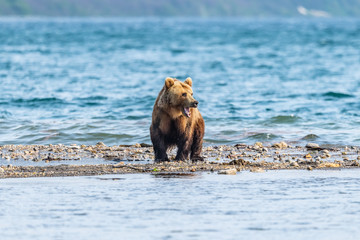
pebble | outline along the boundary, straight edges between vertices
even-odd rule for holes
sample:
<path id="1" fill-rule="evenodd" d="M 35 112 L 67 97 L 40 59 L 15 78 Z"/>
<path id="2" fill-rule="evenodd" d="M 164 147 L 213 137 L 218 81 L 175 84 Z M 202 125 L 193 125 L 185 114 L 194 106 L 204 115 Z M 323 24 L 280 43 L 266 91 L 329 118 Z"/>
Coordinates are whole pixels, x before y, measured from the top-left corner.
<path id="1" fill-rule="evenodd" d="M 319 148 L 320 146 L 318 144 L 314 143 L 307 143 L 306 146 L 306 148 Z"/>
<path id="2" fill-rule="evenodd" d="M 124 162 L 120 162 L 118 163 L 113 165 L 113 167 L 117 167 L 125 165 L 125 163 Z"/>
<path id="3" fill-rule="evenodd" d="M 95 145 L 98 147 L 105 147 L 106 146 L 103 142 L 99 142 Z"/>
<path id="4" fill-rule="evenodd" d="M 0 173 L 4 173 L 5 171 L 1 166 L 0 169 Z"/>
<path id="5" fill-rule="evenodd" d="M 295 167 L 299 167 L 299 164 L 296 162 L 292 162 L 291 161 L 290 166 Z"/>
<path id="6" fill-rule="evenodd" d="M 250 172 L 257 173 L 261 173 L 265 172 L 265 170 L 261 168 L 254 168 L 250 170 Z"/>
<path id="7" fill-rule="evenodd" d="M 321 153 L 326 154 L 324 155 L 329 154 L 329 151 L 325 149 L 326 150 L 322 150 Z"/>
<path id="8" fill-rule="evenodd" d="M 70 147 L 72 149 L 80 149 L 80 146 L 79 146 L 75 144 L 71 144 Z"/>
<path id="9" fill-rule="evenodd" d="M 309 166 L 308 165 L 307 170 L 312 171 L 313 169 L 313 167 Z"/>
<path id="10" fill-rule="evenodd" d="M 237 171 L 236 168 L 232 168 L 232 169 L 219 170 L 218 173 L 219 174 L 232 175 L 236 175 Z"/>
<path id="11" fill-rule="evenodd" d="M 283 149 L 287 148 L 288 146 L 285 142 L 281 142 L 279 143 L 275 143 L 273 146 L 273 147 Z"/>

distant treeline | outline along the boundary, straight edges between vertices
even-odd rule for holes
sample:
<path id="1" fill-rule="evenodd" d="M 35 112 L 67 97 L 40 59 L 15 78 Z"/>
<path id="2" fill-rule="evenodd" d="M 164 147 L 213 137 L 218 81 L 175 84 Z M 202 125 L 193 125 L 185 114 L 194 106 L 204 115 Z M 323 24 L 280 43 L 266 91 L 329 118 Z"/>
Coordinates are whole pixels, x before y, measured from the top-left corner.
<path id="1" fill-rule="evenodd" d="M 17 15 L 54 16 L 200 16 L 202 17 L 221 16 L 299 16 L 297 6 L 303 6 L 308 9 L 320 10 L 328 12 L 331 16 L 360 16 L 360 0 L 0 0 L 0 15 Z"/>

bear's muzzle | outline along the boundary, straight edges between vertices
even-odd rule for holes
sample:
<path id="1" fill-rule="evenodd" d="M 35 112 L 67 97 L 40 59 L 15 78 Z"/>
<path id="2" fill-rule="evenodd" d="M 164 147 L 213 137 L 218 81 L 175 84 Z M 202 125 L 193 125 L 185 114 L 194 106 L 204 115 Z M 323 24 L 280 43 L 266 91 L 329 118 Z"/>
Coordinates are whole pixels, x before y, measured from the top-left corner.
<path id="1" fill-rule="evenodd" d="M 194 101 L 194 103 L 193 101 L 190 107 L 197 108 L 199 102 L 198 101 Z"/>

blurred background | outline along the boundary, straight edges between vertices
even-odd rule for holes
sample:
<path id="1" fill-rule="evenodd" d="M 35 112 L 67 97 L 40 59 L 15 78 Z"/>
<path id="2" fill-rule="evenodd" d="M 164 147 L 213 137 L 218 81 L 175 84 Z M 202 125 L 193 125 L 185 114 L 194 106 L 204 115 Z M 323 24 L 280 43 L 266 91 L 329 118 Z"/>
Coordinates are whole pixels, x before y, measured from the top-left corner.
<path id="1" fill-rule="evenodd" d="M 199 16 L 203 17 L 242 16 L 299 16 L 298 6 L 302 6 L 309 9 L 324 11 L 334 16 L 360 16 L 360 0 L 323 0 L 319 1 L 305 0 L 274 0 L 270 1 L 262 0 L 198 0 L 194 1 L 190 0 L 134 0 L 130 1 L 120 0 L 0 0 L 0 15 L 30 15 L 53 16 L 134 16 Z M 307 14 L 314 14 L 311 11 Z"/>
<path id="2" fill-rule="evenodd" d="M 153 104 L 168 75 L 183 80 L 189 76 L 193 78 L 194 97 L 200 102 L 199 108 L 206 122 L 205 145 L 284 141 L 301 145 L 311 142 L 334 145 L 359 145 L 360 105 L 360 0 L 339 1 L 333 0 L 316 1 L 214 0 L 152 0 L 117 1 L 113 0 L 0 0 L 0 144 L 95 144 L 100 141 L 109 145 L 142 143 L 150 143 L 149 132 Z"/>

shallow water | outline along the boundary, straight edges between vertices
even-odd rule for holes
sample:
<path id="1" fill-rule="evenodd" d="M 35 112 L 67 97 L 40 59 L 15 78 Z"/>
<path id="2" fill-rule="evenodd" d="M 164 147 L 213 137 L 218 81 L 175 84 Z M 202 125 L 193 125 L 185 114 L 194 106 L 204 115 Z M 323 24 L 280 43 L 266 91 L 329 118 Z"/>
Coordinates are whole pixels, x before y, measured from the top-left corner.
<path id="1" fill-rule="evenodd" d="M 161 178 L 146 174 L 126 175 L 115 175 L 92 177 L 10 179 L 0 179 L 0 229 L 7 229 L 1 233 L 1 239 L 148 239 L 237 239 L 241 238 L 254 239 L 357 239 L 360 233 L 360 204 L 359 169 L 337 171 L 295 171 L 288 170 L 259 173 L 242 172 L 234 176 L 204 173 L 193 177 L 173 178 Z"/>
<path id="2" fill-rule="evenodd" d="M 29 144 L 70 143 L 93 144 L 100 141 L 110 145 L 142 142 L 149 143 L 149 128 L 153 103 L 167 75 L 183 79 L 189 76 L 193 77 L 195 97 L 200 103 L 199 107 L 206 121 L 206 144 L 222 143 L 292 141 L 303 143 L 310 140 L 325 143 L 358 145 L 360 141 L 358 131 L 360 124 L 359 116 L 360 104 L 360 20 L 356 19 L 193 19 L 93 19 L 89 18 L 73 19 L 55 19 L 1 18 L 0 23 L 0 144 Z"/>

